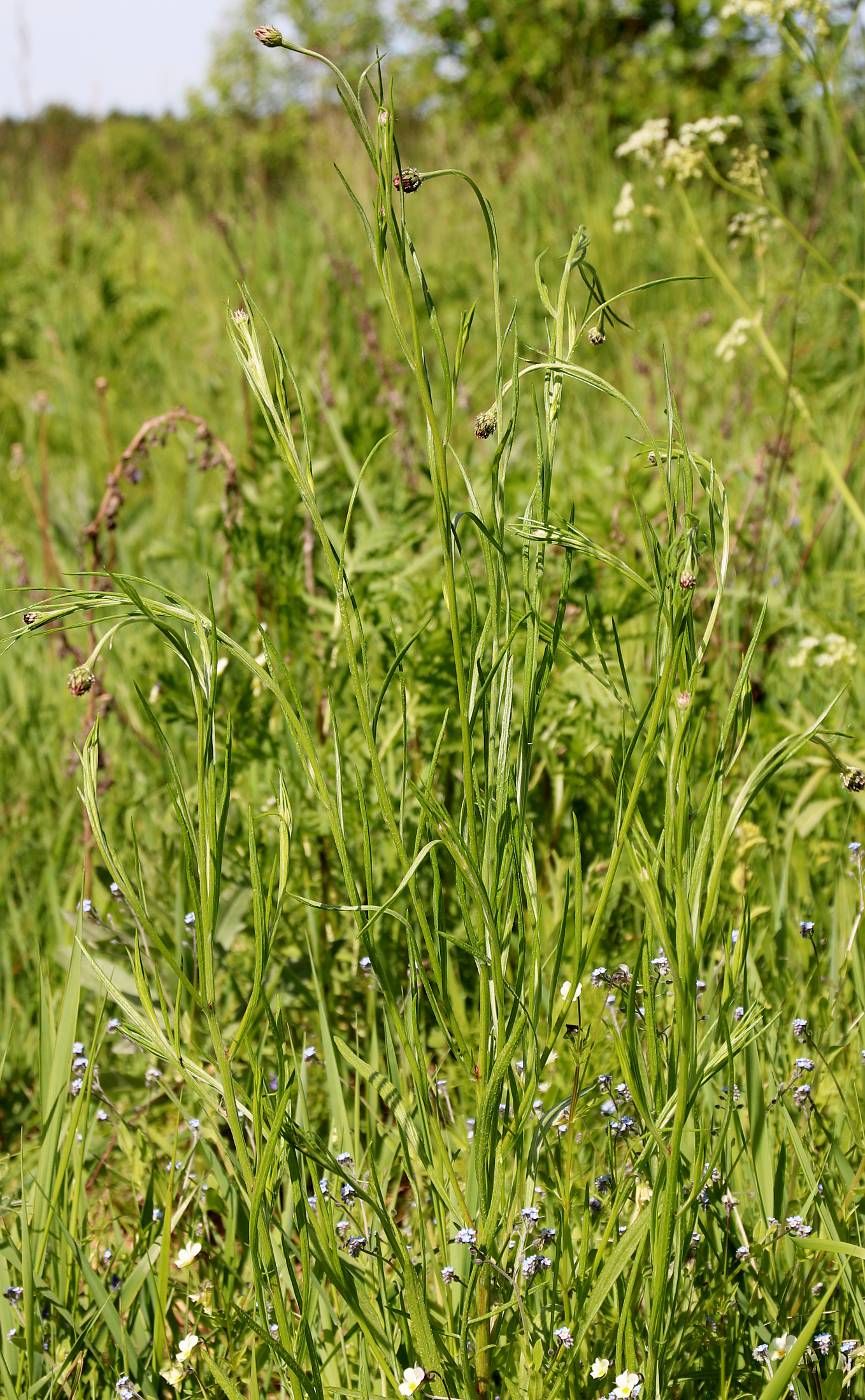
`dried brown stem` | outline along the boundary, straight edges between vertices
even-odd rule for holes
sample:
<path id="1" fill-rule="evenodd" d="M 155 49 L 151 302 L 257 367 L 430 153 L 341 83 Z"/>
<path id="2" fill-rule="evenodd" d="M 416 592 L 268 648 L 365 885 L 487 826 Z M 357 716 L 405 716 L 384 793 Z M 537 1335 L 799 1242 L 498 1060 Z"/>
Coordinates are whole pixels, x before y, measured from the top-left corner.
<path id="1" fill-rule="evenodd" d="M 200 446 L 198 462 L 200 471 L 222 468 L 225 493 L 223 505 L 223 518 L 226 529 L 230 529 L 236 520 L 239 503 L 236 462 L 226 444 L 215 435 L 205 419 L 192 413 L 182 405 L 144 421 L 107 477 L 105 489 L 96 514 L 83 531 L 91 542 L 93 570 L 97 571 L 114 562 L 113 548 L 107 562 L 103 553 L 103 532 L 110 533 L 116 528 L 117 519 L 125 498 L 121 489 L 121 482 L 136 484 L 141 478 L 141 466 L 154 448 L 163 445 L 180 424 L 191 424 L 195 429 L 195 439 Z"/>

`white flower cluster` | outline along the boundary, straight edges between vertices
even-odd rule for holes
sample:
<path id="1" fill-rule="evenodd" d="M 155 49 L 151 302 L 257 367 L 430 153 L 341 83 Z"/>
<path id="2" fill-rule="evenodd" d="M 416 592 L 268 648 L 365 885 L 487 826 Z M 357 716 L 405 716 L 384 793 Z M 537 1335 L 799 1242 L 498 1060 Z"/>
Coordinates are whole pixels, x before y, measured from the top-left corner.
<path id="1" fill-rule="evenodd" d="M 711 144 L 723 144 L 730 130 L 741 126 L 741 120 L 737 115 L 717 116 L 700 118 L 693 122 L 684 123 L 680 129 L 678 139 L 684 145 L 691 145 L 703 140 Z"/>
<path id="2" fill-rule="evenodd" d="M 788 18 L 810 23 L 819 35 L 826 35 L 829 30 L 829 8 L 827 0 L 727 0 L 721 12 L 721 19 L 734 18 L 781 25 Z"/>
<path id="3" fill-rule="evenodd" d="M 654 164 L 660 148 L 666 143 L 668 137 L 669 123 L 667 118 L 650 118 L 615 149 L 615 155 L 621 158 L 633 155 L 637 159 L 648 166 Z"/>
<path id="4" fill-rule="evenodd" d="M 751 241 L 757 251 L 764 251 L 769 241 L 772 230 L 780 227 L 780 220 L 772 216 L 764 206 L 760 205 L 746 210 L 739 211 L 731 217 L 727 226 L 727 233 L 731 246 Z"/>
<path id="5" fill-rule="evenodd" d="M 624 182 L 616 204 L 613 210 L 613 231 L 618 234 L 632 231 L 632 217 L 636 207 L 633 195 L 633 185 L 629 182 Z"/>
<path id="6" fill-rule="evenodd" d="M 763 191 L 763 164 L 769 153 L 752 142 L 733 156 L 728 172 L 728 180 L 744 188 L 759 192 Z"/>
<path id="7" fill-rule="evenodd" d="M 791 668 L 802 669 L 813 665 L 823 668 L 833 667 L 837 665 L 854 665 L 857 658 L 857 649 L 854 643 L 839 634 L 829 633 L 822 639 L 811 635 L 802 638 L 795 653 L 790 658 L 788 663 Z"/>
<path id="8" fill-rule="evenodd" d="M 739 317 L 718 342 L 715 348 L 715 356 L 726 363 L 732 362 L 738 350 L 747 342 L 748 332 L 752 323 L 748 318 Z"/>
<path id="9" fill-rule="evenodd" d="M 732 129 L 742 125 L 737 115 L 725 116 L 716 115 L 684 123 L 675 136 L 670 135 L 668 118 L 651 118 L 616 148 L 616 157 L 632 156 L 644 164 L 656 167 L 660 185 L 671 179 L 681 182 L 700 177 L 704 146 L 723 144 Z"/>

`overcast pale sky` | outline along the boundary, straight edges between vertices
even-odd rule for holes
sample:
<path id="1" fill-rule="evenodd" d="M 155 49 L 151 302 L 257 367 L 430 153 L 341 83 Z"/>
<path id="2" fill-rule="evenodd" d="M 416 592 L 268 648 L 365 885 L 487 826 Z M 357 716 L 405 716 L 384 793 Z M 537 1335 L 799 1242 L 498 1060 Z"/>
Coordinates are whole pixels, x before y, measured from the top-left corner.
<path id="1" fill-rule="evenodd" d="M 153 112 L 182 109 L 186 91 L 201 82 L 206 68 L 212 35 L 231 6 L 230 0 L 0 0 L 0 115 L 28 115 L 51 102 L 63 102 L 82 111 L 101 113 L 111 109 Z"/>

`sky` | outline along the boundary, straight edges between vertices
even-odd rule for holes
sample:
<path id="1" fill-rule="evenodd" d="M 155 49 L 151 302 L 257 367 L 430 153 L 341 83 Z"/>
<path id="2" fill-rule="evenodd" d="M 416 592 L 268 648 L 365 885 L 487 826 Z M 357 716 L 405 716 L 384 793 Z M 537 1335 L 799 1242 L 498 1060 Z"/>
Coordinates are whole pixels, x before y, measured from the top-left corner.
<path id="1" fill-rule="evenodd" d="M 186 93 L 201 82 L 206 71 L 212 37 L 231 7 L 231 0 L 0 0 L 0 116 L 27 116 L 56 101 L 85 112 L 100 114 L 112 109 L 153 113 L 182 110 Z"/>

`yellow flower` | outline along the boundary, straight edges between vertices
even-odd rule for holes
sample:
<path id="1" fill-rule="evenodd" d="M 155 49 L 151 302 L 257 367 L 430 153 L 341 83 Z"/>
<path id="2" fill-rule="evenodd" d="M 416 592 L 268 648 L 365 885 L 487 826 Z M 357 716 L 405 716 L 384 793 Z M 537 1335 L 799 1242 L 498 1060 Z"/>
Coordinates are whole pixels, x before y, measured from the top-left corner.
<path id="1" fill-rule="evenodd" d="M 398 1388 L 401 1395 L 407 1397 L 412 1395 L 422 1384 L 426 1377 L 426 1373 L 422 1367 L 417 1366 L 405 1368 L 403 1372 L 403 1379 Z"/>

